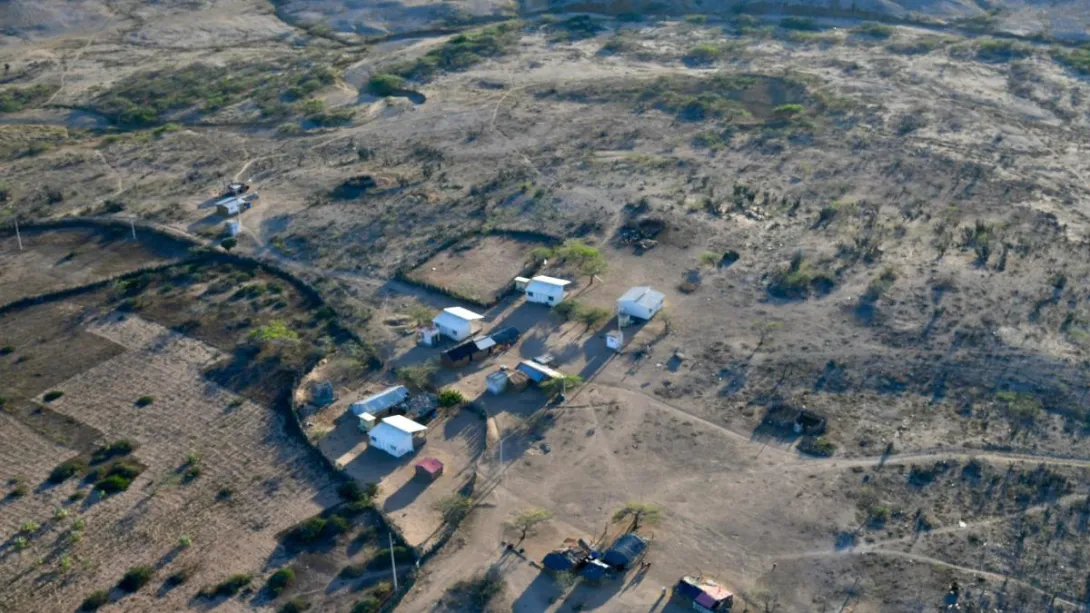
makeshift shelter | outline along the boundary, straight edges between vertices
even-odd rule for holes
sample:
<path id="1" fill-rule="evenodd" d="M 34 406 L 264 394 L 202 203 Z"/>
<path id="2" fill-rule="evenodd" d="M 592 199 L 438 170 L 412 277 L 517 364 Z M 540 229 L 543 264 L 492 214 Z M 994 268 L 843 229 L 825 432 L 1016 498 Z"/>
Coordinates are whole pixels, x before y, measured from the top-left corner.
<path id="1" fill-rule="evenodd" d="M 444 467 L 443 463 L 435 458 L 429 457 L 423 459 L 415 465 L 415 476 L 420 479 L 426 481 L 433 481 L 443 474 Z"/>
<path id="2" fill-rule="evenodd" d="M 611 569 L 609 565 L 597 559 L 592 559 L 584 565 L 580 574 L 583 579 L 594 581 L 599 580 L 606 576 L 610 571 Z"/>
<path id="3" fill-rule="evenodd" d="M 471 340 L 442 353 L 440 357 L 440 362 L 443 366 L 451 368 L 463 366 L 473 361 L 487 358 L 493 351 L 497 344 L 490 336 L 478 336 Z"/>
<path id="4" fill-rule="evenodd" d="M 433 325 L 418 329 L 417 334 L 417 338 L 419 343 L 426 346 L 434 346 L 438 341 L 441 333 L 438 327 Z"/>
<path id="5" fill-rule="evenodd" d="M 605 553 L 602 559 L 609 566 L 621 569 L 627 569 L 634 565 L 645 553 L 649 542 L 635 533 L 628 533 L 619 537 Z"/>
<path id="6" fill-rule="evenodd" d="M 516 367 L 517 371 L 522 373 L 531 381 L 539 384 L 551 379 L 559 379 L 564 377 L 563 374 L 536 361 L 524 360 Z"/>
<path id="7" fill-rule="evenodd" d="M 505 366 L 500 368 L 502 369 L 490 374 L 486 378 L 486 389 L 491 393 L 497 395 L 502 393 L 506 387 L 508 382 L 508 371 Z"/>
<path id="8" fill-rule="evenodd" d="M 488 335 L 500 349 L 505 349 L 517 342 L 520 337 L 520 332 L 516 328 L 508 326 L 503 328 L 491 331 Z"/>
<path id="9" fill-rule="evenodd" d="M 723 613 L 733 608 L 734 594 L 712 580 L 686 576 L 681 578 L 675 586 L 674 591 L 679 597 L 692 603 L 692 608 L 703 613 Z"/>
<path id="10" fill-rule="evenodd" d="M 398 415 L 384 418 L 381 423 L 369 431 L 369 444 L 395 457 L 401 457 L 414 451 L 417 446 L 423 444 L 427 427 L 413 421 L 403 416 Z"/>
<path id="11" fill-rule="evenodd" d="M 478 322 L 483 316 L 461 307 L 449 307 L 433 319 L 433 323 L 441 334 L 456 341 L 462 341 L 472 336 L 479 328 Z"/>
<path id="12" fill-rule="evenodd" d="M 409 398 L 404 404 L 405 416 L 418 422 L 425 423 L 433 418 L 437 412 L 438 404 L 438 395 L 428 392 L 423 392 L 415 395 Z"/>
<path id="13" fill-rule="evenodd" d="M 647 286 L 638 286 L 631 288 L 617 300 L 617 312 L 621 315 L 644 320 L 649 320 L 664 307 L 665 295 Z"/>
<path id="14" fill-rule="evenodd" d="M 546 554 L 542 561 L 542 566 L 549 571 L 558 572 L 569 572 L 575 569 L 585 561 L 586 555 L 584 551 L 568 549 L 555 551 Z"/>
<path id="15" fill-rule="evenodd" d="M 566 295 L 565 287 L 572 282 L 542 275 L 541 275 L 533 277 L 527 285 L 525 291 L 527 301 L 553 306 L 563 301 Z"/>
<path id="16" fill-rule="evenodd" d="M 360 431 L 368 431 L 375 425 L 378 419 L 388 414 L 396 407 L 405 401 L 409 395 L 408 389 L 403 386 L 394 386 L 350 405 L 351 412 L 360 419 L 359 425 Z"/>
<path id="17" fill-rule="evenodd" d="M 232 196 L 220 200 L 215 203 L 216 210 L 219 215 L 225 217 L 233 217 L 250 208 L 252 204 L 242 198 Z"/>

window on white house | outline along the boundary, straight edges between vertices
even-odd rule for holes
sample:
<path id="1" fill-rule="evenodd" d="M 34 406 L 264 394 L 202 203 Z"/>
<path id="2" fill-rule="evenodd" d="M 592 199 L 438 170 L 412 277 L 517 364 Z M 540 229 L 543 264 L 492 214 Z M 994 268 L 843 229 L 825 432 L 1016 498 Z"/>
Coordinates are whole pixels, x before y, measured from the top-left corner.
<path id="1" fill-rule="evenodd" d="M 527 292 L 527 296 L 532 298 L 534 297 L 534 293 L 532 292 Z"/>

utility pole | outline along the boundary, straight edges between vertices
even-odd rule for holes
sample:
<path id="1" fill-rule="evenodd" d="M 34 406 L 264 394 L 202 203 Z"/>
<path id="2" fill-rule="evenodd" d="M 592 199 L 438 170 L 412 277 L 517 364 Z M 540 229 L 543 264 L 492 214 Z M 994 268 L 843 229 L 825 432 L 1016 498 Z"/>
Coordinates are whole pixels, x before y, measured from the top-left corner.
<path id="1" fill-rule="evenodd" d="M 21 240 L 20 229 L 19 231 L 18 220 L 16 216 L 15 221 L 15 228 L 19 250 L 22 251 L 23 247 Z"/>
<path id="2" fill-rule="evenodd" d="M 391 558 L 391 565 L 393 576 L 393 580 L 394 592 L 396 593 L 398 589 L 398 583 L 396 565 L 393 542 L 392 537 L 392 532 L 388 532 L 390 554 Z"/>
<path id="3" fill-rule="evenodd" d="M 130 224 L 132 235 L 133 240 L 136 241 L 135 225 L 134 221 L 136 217 L 131 217 L 130 220 Z"/>

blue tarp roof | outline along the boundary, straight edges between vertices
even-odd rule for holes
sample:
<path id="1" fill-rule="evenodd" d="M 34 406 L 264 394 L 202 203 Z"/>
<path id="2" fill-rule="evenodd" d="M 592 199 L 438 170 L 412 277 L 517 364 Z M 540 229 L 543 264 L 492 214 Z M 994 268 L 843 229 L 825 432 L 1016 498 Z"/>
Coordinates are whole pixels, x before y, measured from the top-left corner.
<path id="1" fill-rule="evenodd" d="M 409 394 L 407 389 L 403 386 L 394 386 L 358 402 L 352 403 L 351 407 L 352 413 L 358 416 L 365 412 L 375 414 L 397 405 L 406 400 Z"/>
<path id="2" fill-rule="evenodd" d="M 618 538 L 604 555 L 603 560 L 611 566 L 617 567 L 626 568 L 638 559 L 647 548 L 647 541 L 635 533 L 629 533 Z"/>
<path id="3" fill-rule="evenodd" d="M 520 333 L 515 327 L 505 327 L 491 332 L 490 337 L 498 344 L 509 344 L 518 340 Z"/>
<path id="4" fill-rule="evenodd" d="M 578 562 L 577 555 L 571 551 L 553 551 L 546 555 L 543 560 L 543 566 L 548 569 L 553 571 L 562 572 L 569 571 L 576 566 Z"/>

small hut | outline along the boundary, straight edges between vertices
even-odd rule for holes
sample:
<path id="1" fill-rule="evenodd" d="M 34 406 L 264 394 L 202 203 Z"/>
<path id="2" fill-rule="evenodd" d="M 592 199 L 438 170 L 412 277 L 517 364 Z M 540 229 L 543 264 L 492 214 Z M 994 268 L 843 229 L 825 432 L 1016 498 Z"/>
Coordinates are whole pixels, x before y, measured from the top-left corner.
<path id="1" fill-rule="evenodd" d="M 440 460 L 432 457 L 428 457 L 423 459 L 414 466 L 415 472 L 415 477 L 421 480 L 429 482 L 434 481 L 443 474 L 444 466 Z"/>

